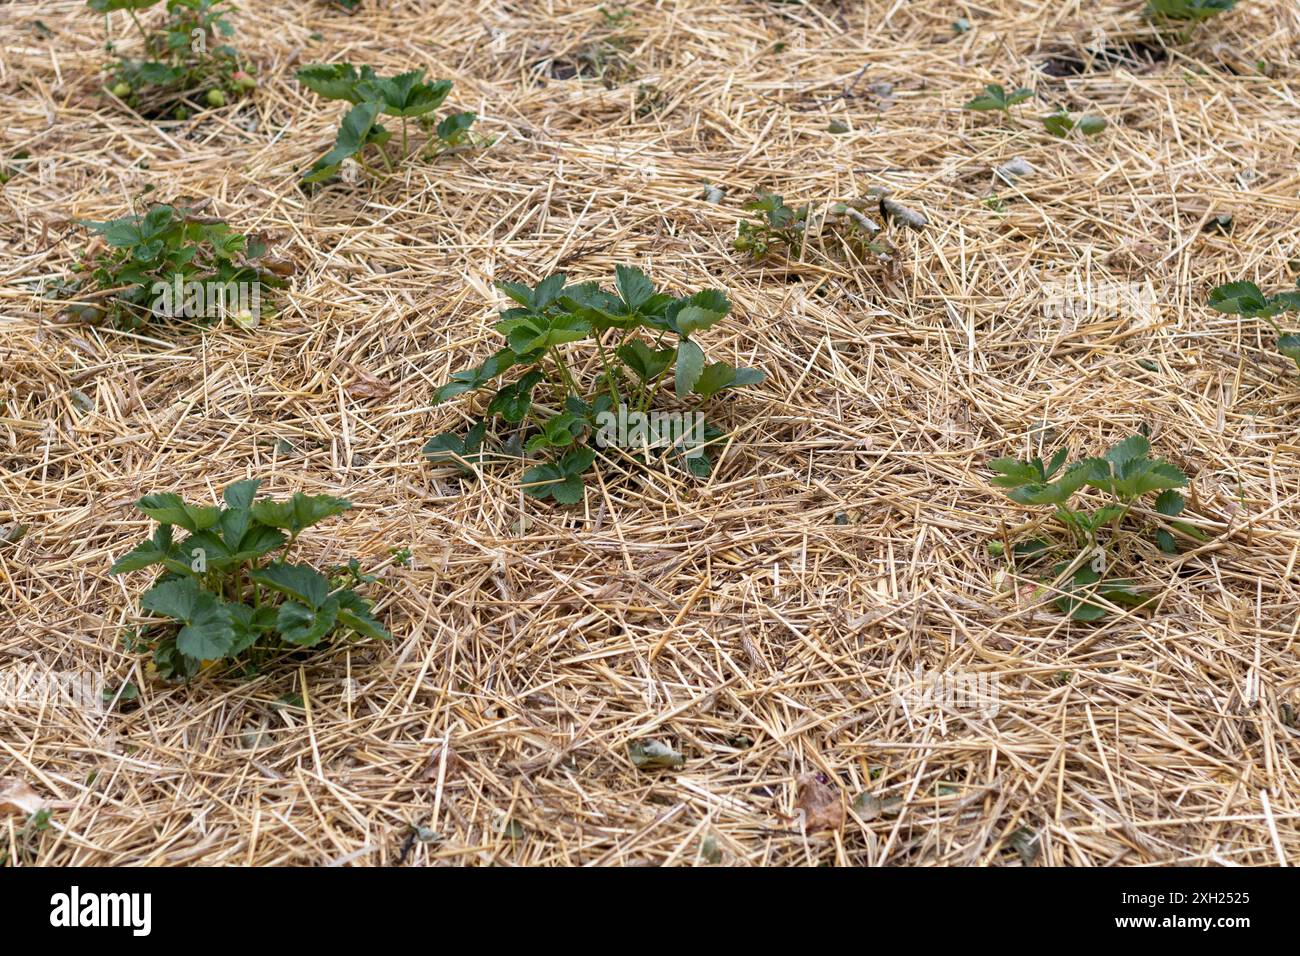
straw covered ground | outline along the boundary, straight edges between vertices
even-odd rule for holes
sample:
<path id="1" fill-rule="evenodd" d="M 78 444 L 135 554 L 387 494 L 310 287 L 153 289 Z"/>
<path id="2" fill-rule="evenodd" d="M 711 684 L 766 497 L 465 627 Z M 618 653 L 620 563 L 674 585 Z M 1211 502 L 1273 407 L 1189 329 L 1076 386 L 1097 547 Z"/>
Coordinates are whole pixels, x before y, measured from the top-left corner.
<path id="1" fill-rule="evenodd" d="M 1295 286 L 1287 262 L 1300 257 L 1300 10 L 1292 0 L 1248 0 L 1185 39 L 1155 31 L 1135 0 L 983 3 L 717 0 L 481 2 L 364 2 L 353 16 L 313 0 L 245 1 L 232 42 L 259 67 L 255 96 L 180 122 L 150 123 L 100 96 L 105 21 L 76 0 L 0 5 L 0 156 L 31 155 L 0 193 L 0 525 L 28 525 L 24 538 L 0 546 L 0 666 L 17 673 L 84 672 L 139 686 L 139 702 L 102 711 L 11 693 L 0 709 L 0 778 L 21 782 L 50 810 L 48 830 L 25 834 L 22 814 L 0 815 L 0 843 L 26 864 L 1039 865 L 1300 864 L 1297 604 L 1300 600 L 1300 379 L 1263 324 L 1206 309 L 1211 287 L 1246 278 L 1271 291 Z M 468 422 L 474 400 L 430 403 L 437 384 L 496 349 L 497 280 L 610 279 L 615 263 L 638 264 L 669 291 L 726 288 L 735 312 L 701 337 L 712 358 L 763 368 L 764 383 L 725 394 L 708 413 L 729 439 L 708 481 L 608 454 L 573 508 L 524 497 L 514 468 L 472 482 L 420 455 L 426 439 Z M 360 641 L 287 656 L 252 679 L 211 667 L 186 685 L 163 684 L 121 640 L 150 574 L 108 575 L 110 564 L 150 530 L 131 503 L 152 490 L 212 503 L 227 484 L 253 475 L 271 491 L 338 494 L 357 506 L 304 535 L 301 553 L 320 567 L 359 557 L 392 642 Z M 989 459 L 1062 447 L 1092 455 L 1139 429 L 1192 479 L 1186 518 L 1208 537 L 1173 557 L 1131 534 L 1118 561 L 1155 601 L 1087 625 L 1065 619 L 1033 573 L 1012 571 L 987 548 L 1051 518 L 990 488 Z M 160 201 L 200 201 L 241 231 L 265 233 L 296 269 L 279 315 L 258 329 L 149 326 L 143 334 L 62 322 L 41 291 L 65 276 L 88 239 L 74 220 L 121 217 L 149 183 Z M 454 79 L 450 105 L 475 110 L 494 143 L 304 194 L 296 177 L 331 144 L 342 111 L 295 81 L 298 65 L 339 60 Z M 747 199 L 759 186 L 818 209 L 880 189 L 929 220 L 920 230 L 887 225 L 888 262 L 814 228 L 804 248 L 753 262 L 730 248 Z M 920 672 L 996 679 L 997 711 L 911 706 L 898 689 Z M 1150 291 L 1149 308 L 1052 310 L 1067 284 Z M 991 81 L 1037 91 L 1009 120 L 960 108 Z M 1059 106 L 1107 119 L 1101 136 L 1053 139 L 1037 119 Z M 681 768 L 638 769 L 628 745 L 653 741 L 683 754 Z M 1018 158 L 1034 170 L 1005 182 L 993 170 Z M 129 50 L 128 20 L 115 13 L 111 28 Z"/>

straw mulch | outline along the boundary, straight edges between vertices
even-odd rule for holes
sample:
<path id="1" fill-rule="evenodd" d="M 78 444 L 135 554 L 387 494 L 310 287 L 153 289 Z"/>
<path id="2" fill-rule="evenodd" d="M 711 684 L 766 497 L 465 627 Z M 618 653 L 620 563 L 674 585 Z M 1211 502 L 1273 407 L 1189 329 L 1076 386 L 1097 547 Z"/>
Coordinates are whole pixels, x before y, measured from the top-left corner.
<path id="1" fill-rule="evenodd" d="M 1208 289 L 1244 277 L 1273 292 L 1293 285 L 1286 261 L 1300 257 L 1300 10 L 1291 0 L 1250 0 L 1182 42 L 1162 42 L 1131 1 L 982 4 L 634 0 L 614 23 L 592 2 L 374 2 L 351 17 L 309 0 L 244 3 L 233 42 L 259 65 L 256 98 L 183 123 L 149 124 L 96 96 L 104 23 L 77 1 L 3 3 L 0 149 L 54 159 L 54 179 L 18 175 L 0 192 L 0 523 L 31 526 L 18 544 L 0 545 L 0 665 L 95 674 L 140 686 L 140 704 L 102 713 L 10 698 L 0 714 L 0 777 L 25 781 L 53 810 L 22 860 L 47 864 L 968 864 L 1299 864 L 1297 601 L 1300 378 L 1261 325 L 1208 311 Z M 706 483 L 610 457 L 577 508 L 524 499 L 511 469 L 476 484 L 421 459 L 425 439 L 465 423 L 473 403 L 429 404 L 434 385 L 496 347 L 494 279 L 609 278 L 615 263 L 637 263 L 673 292 L 725 287 L 736 313 L 703 337 L 711 357 L 766 369 L 765 384 L 728 394 L 708 414 L 731 435 L 722 463 Z M 287 658 L 251 681 L 214 669 L 181 688 L 158 683 L 120 641 L 148 575 L 109 578 L 108 565 L 149 530 L 130 503 L 152 489 L 206 501 L 244 476 L 265 476 L 270 491 L 340 494 L 358 507 L 303 536 L 303 553 L 321 567 L 359 556 L 393 637 Z M 1155 450 L 1193 476 L 1188 516 L 1211 540 L 1172 559 L 1135 538 L 1120 570 L 1158 594 L 1153 605 L 1091 625 L 1070 622 L 986 549 L 1039 517 L 989 488 L 988 459 L 1062 445 L 1093 455 L 1145 424 Z M 298 267 L 281 315 L 258 331 L 151 328 L 146 336 L 58 323 L 38 287 L 63 277 L 86 241 L 72 220 L 121 216 L 148 183 L 162 200 L 201 200 L 243 232 L 267 232 Z M 450 107 L 477 110 L 494 147 L 404 166 L 396 177 L 302 194 L 295 176 L 329 146 L 342 111 L 296 84 L 297 65 L 338 59 L 454 79 Z M 919 232 L 891 225 L 892 262 L 862 256 L 826 230 L 798 252 L 751 264 L 730 249 L 743 202 L 759 186 L 819 207 L 882 187 L 930 220 Z M 999 712 L 905 707 L 894 688 L 916 670 L 996 675 Z M 1151 314 L 1051 317 L 1048 290 L 1078 278 L 1155 290 Z M 1039 91 L 1010 121 L 959 109 L 989 81 Z M 1036 119 L 1060 104 L 1110 121 L 1098 138 L 1051 139 Z M 665 743 L 686 757 L 680 769 L 638 770 L 628 756 L 632 741 Z M 1018 156 L 1037 171 L 1007 185 L 992 170 Z M 0 818 L 0 849 L 24 821 Z M 1202 228 L 1217 214 L 1233 215 L 1230 232 Z M 413 568 L 391 562 L 392 547 L 412 549 Z"/>

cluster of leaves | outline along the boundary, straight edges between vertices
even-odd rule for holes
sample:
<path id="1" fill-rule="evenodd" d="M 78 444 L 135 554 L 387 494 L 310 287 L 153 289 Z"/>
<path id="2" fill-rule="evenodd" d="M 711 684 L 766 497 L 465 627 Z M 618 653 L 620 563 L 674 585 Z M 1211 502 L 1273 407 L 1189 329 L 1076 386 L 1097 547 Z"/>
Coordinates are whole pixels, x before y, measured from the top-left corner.
<path id="1" fill-rule="evenodd" d="M 754 259 L 760 259 L 779 249 L 798 255 L 803 248 L 813 217 L 811 203 L 794 209 L 786 204 L 782 196 L 759 189 L 754 198 L 743 207 L 755 217 L 740 223 L 732 247 Z M 821 226 L 834 225 L 839 235 L 859 249 L 883 257 L 891 256 L 895 250 L 887 243 L 876 239 L 880 227 L 861 211 L 866 201 L 829 203 L 819 221 Z M 901 217 L 905 225 L 919 229 L 917 214 L 887 199 L 882 196 L 877 197 L 881 216 L 887 221 Z M 924 225 L 923 216 L 918 219 Z"/>
<path id="2" fill-rule="evenodd" d="M 121 56 L 110 66 L 107 89 L 130 106 L 156 116 L 170 109 L 178 119 L 188 118 L 189 106 L 198 105 L 199 96 L 208 107 L 225 106 L 228 97 L 242 96 L 257 87 L 251 71 L 231 45 L 218 40 L 233 36 L 234 28 L 225 17 L 232 9 L 227 0 L 165 0 L 167 19 L 159 32 L 146 32 L 136 13 L 154 6 L 163 0 L 87 0 L 90 9 L 106 14 L 116 11 L 126 11 L 143 39 L 145 53 L 140 60 Z M 111 41 L 106 48 L 113 50 Z"/>
<path id="3" fill-rule="evenodd" d="M 747 253 L 755 259 L 765 257 L 777 244 L 796 250 L 801 246 L 811 207 L 806 204 L 796 209 L 785 204 L 782 196 L 759 189 L 753 199 L 744 206 L 745 210 L 755 214 L 754 220 L 741 221 L 733 247 L 740 252 Z"/>
<path id="4" fill-rule="evenodd" d="M 1016 503 L 1027 505 L 1050 505 L 1070 535 L 1070 544 L 1077 556 L 1053 566 L 1052 578 L 1062 578 L 1057 607 L 1076 620 L 1095 620 L 1106 615 L 1108 604 L 1134 606 L 1144 601 L 1128 580 L 1105 579 L 1105 551 L 1098 534 L 1107 527 L 1114 536 L 1134 506 L 1145 496 L 1156 492 L 1154 506 L 1174 530 L 1195 540 L 1205 540 L 1202 532 L 1186 522 L 1172 520 L 1182 512 L 1186 503 L 1178 488 L 1186 487 L 1187 477 L 1170 461 L 1150 458 L 1150 444 L 1145 436 L 1137 433 L 1112 447 L 1101 457 L 1088 458 L 1064 467 L 1069 449 L 1061 449 L 1046 465 L 1040 457 L 1027 460 L 1000 457 L 989 464 L 997 476 L 991 482 Z M 1015 544 L 1014 556 L 1031 561 L 1044 557 L 1054 550 L 1051 542 L 1036 539 Z M 1105 494 L 1110 500 L 1093 510 L 1085 506 L 1071 507 L 1071 498 L 1085 487 Z M 1164 552 L 1175 553 L 1179 547 L 1172 533 L 1164 527 L 1156 529 L 1155 541 Z"/>
<path id="5" fill-rule="evenodd" d="M 471 144 L 471 128 L 476 118 L 473 112 L 450 113 L 435 125 L 429 115 L 440 107 L 452 89 L 452 81 L 425 82 L 425 70 L 412 71 L 386 78 L 379 77 L 368 65 L 357 69 L 349 63 L 308 65 L 299 70 L 297 76 L 303 85 L 325 98 L 345 101 L 354 105 L 343 118 L 334 147 L 303 175 L 303 183 L 318 183 L 337 176 L 344 161 L 351 159 L 366 169 L 363 153 L 367 146 L 375 146 L 388 170 L 393 166 L 386 147 L 393 135 L 378 121 L 380 114 L 400 118 L 402 123 L 401 158 L 405 159 L 409 151 L 408 121 L 416 118 L 429 136 L 428 148 L 445 149 Z"/>
<path id="6" fill-rule="evenodd" d="M 433 462 L 456 462 L 463 467 L 522 454 L 545 454 L 550 460 L 527 471 L 522 478 L 525 493 L 570 505 L 582 499 L 584 474 L 595 462 L 596 452 L 582 443 L 601 417 L 624 406 L 630 411 L 648 413 L 661 387 L 671 380 L 679 401 L 694 396 L 706 400 L 727 389 L 760 383 L 764 373 L 722 362 L 708 363 L 694 335 L 715 325 L 732 309 L 724 291 L 708 289 L 680 298 L 656 291 L 650 279 L 637 267 L 617 266 L 614 293 L 593 282 L 568 284 L 565 274 L 553 274 L 532 287 L 508 281 L 497 285 L 516 305 L 503 310 L 495 327 L 507 344 L 477 367 L 456 372 L 434 395 L 434 404 L 482 388 L 511 369 L 523 374 L 497 389 L 484 414 L 465 435 L 441 434 L 430 440 L 423 451 Z M 566 353 L 568 344 L 593 339 L 601 370 L 586 390 L 581 386 Z M 502 453 L 487 453 L 488 417 L 518 430 Z M 687 456 L 676 444 L 668 452 L 678 455 L 691 473 L 705 478 L 713 467 L 707 449 Z M 713 442 L 721 433 L 706 426 L 703 438 Z"/>
<path id="7" fill-rule="evenodd" d="M 197 673 L 203 662 L 237 658 L 248 650 L 254 657 L 292 647 L 312 647 L 344 631 L 382 640 L 391 636 L 372 615 L 368 601 L 307 565 L 283 560 L 305 528 L 352 508 L 347 500 L 296 493 L 288 501 L 254 500 L 260 480 L 250 479 L 228 486 L 223 493 L 224 506 L 195 506 L 168 492 L 141 497 L 136 508 L 159 523 L 153 535 L 114 563 L 110 573 L 120 574 L 160 565 L 165 571 L 140 598 L 141 609 L 162 619 L 148 630 L 161 632 L 156 639 L 142 638 L 142 643 L 153 648 L 153 661 L 161 677 L 187 679 Z M 188 533 L 182 540 L 174 539 L 177 527 Z"/>
<path id="8" fill-rule="evenodd" d="M 983 92 L 966 103 L 963 108 L 972 111 L 995 111 L 1009 117 L 1011 108 L 1034 97 L 1034 91 L 1023 86 L 1008 93 L 1001 84 L 988 84 Z M 1063 108 L 1041 118 L 1046 131 L 1055 137 L 1066 138 L 1075 128 L 1084 135 L 1090 137 L 1100 134 L 1108 125 L 1104 118 L 1086 114 L 1076 118 Z"/>
<path id="9" fill-rule="evenodd" d="M 1008 93 L 1001 84 L 987 84 L 984 92 L 975 97 L 964 105 L 964 109 L 974 111 L 999 111 L 1008 116 L 1010 115 L 1010 108 L 1032 98 L 1034 94 L 1032 90 L 1022 87 Z"/>
<path id="10" fill-rule="evenodd" d="M 82 221 L 82 225 L 105 240 L 108 250 L 85 259 L 74 267 L 81 277 L 59 292 L 82 300 L 66 311 L 71 317 L 92 323 L 107 320 L 119 328 L 140 328 L 152 315 L 153 288 L 160 282 L 171 286 L 179 282 L 259 283 L 263 292 L 285 285 L 279 274 L 291 269 L 285 261 L 266 258 L 266 243 L 237 233 L 224 221 L 198 216 L 193 208 L 154 204 L 144 212 L 109 221 Z"/>
<path id="11" fill-rule="evenodd" d="M 1103 118 L 1086 114 L 1074 119 L 1067 110 L 1062 109 L 1041 119 L 1048 134 L 1061 138 L 1066 138 L 1072 130 L 1076 129 L 1084 135 L 1088 137 L 1099 135 L 1107 127 L 1107 121 Z"/>
<path id="12" fill-rule="evenodd" d="M 1264 319 L 1278 335 L 1276 346 L 1280 353 L 1292 359 L 1300 366 L 1300 334 L 1284 332 L 1274 318 L 1280 314 L 1290 311 L 1300 311 L 1300 291 L 1287 291 L 1270 297 L 1265 295 L 1254 282 L 1242 281 L 1222 285 L 1211 291 L 1208 304 L 1217 311 L 1224 313 Z M 1300 289 L 1300 277 L 1296 285 Z"/>
<path id="13" fill-rule="evenodd" d="M 1155 19 L 1198 23 L 1235 8 L 1237 0 L 1148 0 L 1146 11 L 1149 16 Z"/>

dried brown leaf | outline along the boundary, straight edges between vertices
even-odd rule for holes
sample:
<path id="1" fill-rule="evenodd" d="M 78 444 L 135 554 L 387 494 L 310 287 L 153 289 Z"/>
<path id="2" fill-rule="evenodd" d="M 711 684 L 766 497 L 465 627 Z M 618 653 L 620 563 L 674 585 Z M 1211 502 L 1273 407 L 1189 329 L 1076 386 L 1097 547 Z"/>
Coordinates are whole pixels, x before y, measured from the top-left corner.
<path id="1" fill-rule="evenodd" d="M 803 812 L 805 832 L 842 829 L 845 819 L 845 813 L 841 791 L 829 783 L 824 775 L 819 773 L 809 773 L 798 777 L 795 805 L 795 810 Z"/>
<path id="2" fill-rule="evenodd" d="M 46 807 L 46 802 L 23 780 L 16 778 L 0 778 L 0 818 L 17 815 L 27 817 Z"/>

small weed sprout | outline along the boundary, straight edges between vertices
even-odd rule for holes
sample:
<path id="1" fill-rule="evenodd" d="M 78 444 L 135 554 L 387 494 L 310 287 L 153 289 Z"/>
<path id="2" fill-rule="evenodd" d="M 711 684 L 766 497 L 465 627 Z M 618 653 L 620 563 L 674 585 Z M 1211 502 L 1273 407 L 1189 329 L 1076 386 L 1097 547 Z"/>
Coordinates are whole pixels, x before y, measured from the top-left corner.
<path id="1" fill-rule="evenodd" d="M 1060 449 L 1046 466 L 1040 457 L 1027 460 L 1000 458 L 989 463 L 996 476 L 991 483 L 1020 505 L 1053 506 L 1055 516 L 1069 534 L 1068 548 L 1076 555 L 1053 566 L 1051 576 L 1062 593 L 1056 602 L 1059 609 L 1076 620 L 1089 621 L 1105 617 L 1109 605 L 1138 606 L 1146 601 L 1131 581 L 1104 577 L 1110 559 L 1100 534 L 1106 530 L 1113 541 L 1132 510 L 1146 495 L 1155 494 L 1154 507 L 1175 531 L 1195 540 L 1205 540 L 1204 534 L 1186 522 L 1172 520 L 1184 510 L 1185 501 L 1178 489 L 1187 486 L 1187 478 L 1179 468 L 1164 459 L 1151 459 L 1148 439 L 1138 433 L 1113 446 L 1103 457 L 1085 459 L 1065 467 L 1069 449 Z M 1045 539 L 1035 539 L 1014 544 L 1013 556 L 1031 563 L 1058 549 Z M 1070 505 L 1075 494 L 1086 487 L 1102 493 L 1110 500 L 1097 509 Z M 1155 532 L 1155 542 L 1165 553 L 1176 553 L 1179 545 L 1170 530 L 1160 526 Z"/>
<path id="2" fill-rule="evenodd" d="M 786 205 L 782 196 L 759 189 L 753 199 L 744 206 L 745 210 L 755 214 L 754 219 L 742 221 L 739 225 L 737 236 L 733 243 L 734 250 L 747 254 L 756 259 L 765 257 L 778 245 L 794 250 L 801 249 L 811 207 L 806 204 L 796 209 Z"/>
<path id="3" fill-rule="evenodd" d="M 477 118 L 474 112 L 460 112 L 449 114 L 435 124 L 431 114 L 440 107 L 452 89 L 451 80 L 425 82 L 425 70 L 412 71 L 386 78 L 379 77 L 368 65 L 357 69 L 350 63 L 308 65 L 299 70 L 297 76 L 303 85 L 327 99 L 343 100 L 354 105 L 343 117 L 333 148 L 312 166 L 302 178 L 304 184 L 318 183 L 335 177 L 345 161 L 351 159 L 370 172 L 363 155 L 367 146 L 375 147 L 386 168 L 391 171 L 394 166 L 387 149 L 393 134 L 377 121 L 381 115 L 399 118 L 402 124 L 399 159 L 405 160 L 409 154 L 409 121 L 415 119 L 427 133 L 426 152 L 433 153 L 475 143 L 469 131 Z"/>
<path id="4" fill-rule="evenodd" d="M 1008 94 L 1004 87 L 999 84 L 988 84 L 983 92 L 966 103 L 962 109 L 973 111 L 997 111 L 1002 113 L 1005 117 L 1009 117 L 1011 107 L 1026 101 L 1033 97 L 1034 93 L 1031 89 L 1021 87 Z"/>
<path id="5" fill-rule="evenodd" d="M 151 117 L 164 116 L 170 111 L 175 118 L 183 120 L 189 117 L 189 106 L 220 108 L 230 99 L 250 93 L 257 85 L 250 68 L 231 45 L 223 41 L 234 35 L 234 27 L 225 17 L 234 8 L 225 0 L 165 0 L 167 19 L 161 31 L 147 32 L 136 13 L 157 5 L 161 0 L 87 0 L 90 9 L 106 15 L 116 11 L 126 11 L 143 41 L 143 57 L 139 60 L 121 56 L 108 68 L 109 77 L 105 88 L 129 106 Z M 111 40 L 105 47 L 114 53 Z"/>
<path id="6" fill-rule="evenodd" d="M 722 362 L 708 363 L 695 335 L 725 319 L 732 307 L 723 291 L 707 289 L 679 298 L 658 291 L 641 269 L 618 265 L 614 293 L 593 282 L 569 284 L 564 274 L 551 275 L 532 287 L 511 281 L 496 284 L 516 305 L 503 310 L 495 327 L 507 344 L 477 367 L 455 372 L 433 395 L 434 404 L 483 388 L 510 370 L 519 370 L 522 375 L 497 389 L 484 412 L 466 434 L 445 433 L 430 439 L 423 452 L 434 463 L 454 463 L 466 469 L 520 454 L 544 456 L 549 460 L 525 472 L 521 479 L 526 495 L 572 505 L 583 499 L 583 475 L 595 463 L 596 451 L 584 442 L 594 429 L 606 430 L 616 418 L 624 429 L 628 420 L 649 415 L 662 388 L 670 382 L 677 399 L 711 399 L 723 390 L 761 383 L 763 372 Z M 645 435 L 626 444 L 646 450 L 666 443 L 667 452 L 697 477 L 707 477 L 713 466 L 706 445 L 722 435 L 707 425 L 691 439 L 702 447 L 685 446 L 678 435 L 654 444 Z M 502 453 L 486 451 L 489 419 L 517 431 Z M 592 341 L 596 353 L 580 360 L 570 352 L 571 343 Z M 600 371 L 584 385 L 583 368 L 598 367 Z"/>
<path id="7" fill-rule="evenodd" d="M 862 211 L 868 204 L 867 200 L 828 203 L 816 216 L 811 203 L 795 208 L 788 206 L 780 195 L 760 190 L 744 208 L 755 216 L 739 223 L 733 248 L 755 260 L 763 259 L 779 250 L 796 258 L 803 253 L 806 238 L 810 239 L 828 226 L 857 250 L 888 258 L 895 252 L 891 245 L 875 239 L 881 227 Z M 880 214 L 888 219 L 888 214 L 882 205 Z"/>
<path id="8" fill-rule="evenodd" d="M 140 608 L 154 616 L 133 645 L 152 648 L 154 666 L 164 679 L 189 679 L 207 662 L 246 658 L 254 665 L 289 647 L 310 648 L 346 632 L 379 640 L 391 636 L 372 615 L 369 603 L 344 585 L 370 582 L 351 562 L 347 578 L 331 580 L 308 565 L 284 560 L 306 528 L 352 508 L 349 502 L 327 496 L 296 493 L 288 501 L 254 500 L 260 481 L 252 478 L 229 486 L 223 492 L 224 506 L 195 506 L 168 492 L 141 497 L 136 507 L 159 524 L 152 536 L 115 562 L 109 573 L 121 574 L 161 565 L 163 572 L 140 600 Z M 188 534 L 178 541 L 174 537 L 177 527 Z"/>

